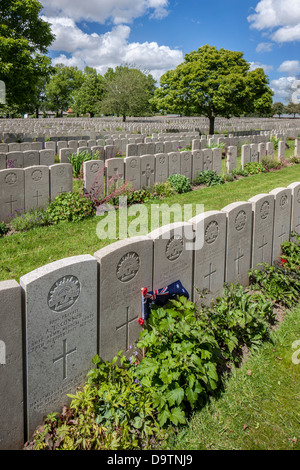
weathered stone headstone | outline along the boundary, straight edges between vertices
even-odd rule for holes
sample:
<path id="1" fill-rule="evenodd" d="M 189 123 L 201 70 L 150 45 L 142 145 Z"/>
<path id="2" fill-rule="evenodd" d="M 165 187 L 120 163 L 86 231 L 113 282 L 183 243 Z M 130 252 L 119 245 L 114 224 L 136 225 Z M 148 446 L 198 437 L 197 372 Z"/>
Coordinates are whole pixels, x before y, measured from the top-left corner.
<path id="1" fill-rule="evenodd" d="M 24 403 L 23 380 L 23 363 L 22 320 L 21 297 L 21 289 L 19 285 L 15 280 L 0 282 L 0 390 L 1 403 L 0 422 L 0 450 L 21 450 L 24 444 Z"/>
<path id="2" fill-rule="evenodd" d="M 209 303 L 217 297 L 222 295 L 223 287 L 225 280 L 225 263 L 226 241 L 226 213 L 218 211 L 209 211 L 198 215 L 190 220 L 189 222 L 193 224 L 195 234 L 194 267 L 194 302 L 200 306 L 200 301 L 199 292 L 207 291 L 205 297 L 202 301 Z"/>
<path id="3" fill-rule="evenodd" d="M 291 222 L 291 232 L 295 232 L 300 235 L 300 182 L 294 182 L 288 186 L 288 189 L 291 189 L 292 193 L 292 203 Z"/>
<path id="4" fill-rule="evenodd" d="M 237 147 L 230 145 L 227 150 L 226 164 L 227 172 L 231 174 L 232 170 L 236 169 L 237 165 Z"/>
<path id="5" fill-rule="evenodd" d="M 168 172 L 169 170 L 169 161 L 168 154 L 160 153 L 155 155 L 155 183 L 166 182 L 168 178 L 169 174 Z"/>
<path id="6" fill-rule="evenodd" d="M 36 150 L 39 151 L 43 149 L 43 145 L 42 142 L 32 142 L 31 144 L 31 148 L 32 150 Z"/>
<path id="7" fill-rule="evenodd" d="M 23 152 L 18 151 L 14 151 L 6 153 L 7 161 L 10 160 L 10 164 L 11 164 L 13 168 L 23 168 L 24 166 L 24 157 Z"/>
<path id="8" fill-rule="evenodd" d="M 139 143 L 138 142 L 137 147 L 138 156 L 143 156 L 147 155 L 147 146 L 148 144 L 143 143 Z"/>
<path id="9" fill-rule="evenodd" d="M 49 166 L 53 165 L 55 162 L 55 151 L 50 149 L 44 149 L 39 152 L 40 158 L 39 156 L 40 164 L 40 165 L 44 165 Z"/>
<path id="10" fill-rule="evenodd" d="M 26 168 L 32 166 L 39 165 L 40 163 L 40 158 L 39 151 L 35 150 L 30 150 L 28 151 L 24 151 L 23 154 L 23 167 Z"/>
<path id="11" fill-rule="evenodd" d="M 192 152 L 192 180 L 194 180 L 203 170 L 203 155 L 202 150 L 195 150 L 193 151 Z"/>
<path id="12" fill-rule="evenodd" d="M 35 209 L 39 208 L 46 207 L 49 202 L 50 196 L 49 173 L 49 166 L 44 166 L 39 165 L 24 169 L 25 185 L 25 211 L 27 212 L 31 209 Z"/>
<path id="13" fill-rule="evenodd" d="M 155 151 L 154 153 L 156 154 L 165 153 L 164 150 L 164 142 L 156 142 L 155 145 Z"/>
<path id="14" fill-rule="evenodd" d="M 258 144 L 258 148 L 259 162 L 261 163 L 264 156 L 265 158 L 266 154 L 267 156 L 266 143 L 262 142 Z"/>
<path id="15" fill-rule="evenodd" d="M 57 144 L 57 151 L 59 156 L 59 151 L 64 148 L 68 148 L 68 142 L 66 141 L 58 141 Z"/>
<path id="16" fill-rule="evenodd" d="M 72 181 L 73 174 L 72 165 L 69 163 L 62 164 L 57 164 L 49 166 L 50 174 L 50 195 L 51 201 L 56 197 L 61 194 L 65 192 L 72 192 L 73 186 L 73 179 Z"/>
<path id="17" fill-rule="evenodd" d="M 86 193 L 90 193 L 98 198 L 104 197 L 104 171 L 105 165 L 103 160 L 91 160 L 83 162 L 83 187 Z"/>
<path id="18" fill-rule="evenodd" d="M 141 180 L 141 187 L 149 187 L 154 185 L 155 179 L 155 160 L 154 155 L 144 155 L 140 157 Z"/>
<path id="19" fill-rule="evenodd" d="M 20 152 L 21 150 L 21 148 L 20 143 L 14 142 L 8 144 L 8 152 Z"/>
<path id="20" fill-rule="evenodd" d="M 247 201 L 252 204 L 253 216 L 252 254 L 251 267 L 254 269 L 263 269 L 263 266 L 257 266 L 260 264 L 268 263 L 270 266 L 272 262 L 273 234 L 274 214 L 274 196 L 267 194 L 260 194 L 253 197 Z"/>
<path id="21" fill-rule="evenodd" d="M 125 181 L 131 183 L 133 190 L 137 190 L 141 188 L 140 175 L 141 177 L 140 170 L 140 158 L 136 156 L 132 156 L 134 157 L 127 157 L 124 159 L 125 169 Z"/>
<path id="22" fill-rule="evenodd" d="M 105 161 L 106 171 L 106 194 L 109 194 L 110 192 L 124 184 L 125 174 L 125 168 L 124 159 L 120 158 L 111 158 Z"/>
<path id="23" fill-rule="evenodd" d="M 208 170 L 212 171 L 213 169 L 213 158 L 212 149 L 204 149 L 203 151 L 202 149 L 203 155 L 203 171 L 207 171 Z"/>
<path id="24" fill-rule="evenodd" d="M 213 159 L 213 170 L 218 174 L 222 174 L 222 148 L 214 148 L 212 149 Z"/>
<path id="25" fill-rule="evenodd" d="M 0 170 L 6 169 L 6 153 L 0 153 Z"/>
<path id="26" fill-rule="evenodd" d="M 258 144 L 254 143 L 255 144 L 250 144 L 251 154 L 251 162 L 257 162 L 259 161 L 258 150 Z"/>
<path id="27" fill-rule="evenodd" d="M 8 153 L 9 151 L 9 147 L 7 143 L 1 143 L 0 141 L 0 153 Z"/>
<path id="28" fill-rule="evenodd" d="M 180 174 L 181 168 L 181 159 L 180 152 L 171 152 L 167 155 L 169 155 L 169 176 L 175 174 Z"/>
<path id="29" fill-rule="evenodd" d="M 192 224 L 184 222 L 180 222 L 161 227 L 148 234 L 148 237 L 152 239 L 154 244 L 153 265 L 153 290 L 158 290 L 176 281 L 180 281 L 189 294 L 191 301 L 193 297 L 193 285 L 192 281 L 193 275 L 193 250 L 188 248 L 188 244 L 192 243 L 193 239 L 193 229 Z"/>
<path id="30" fill-rule="evenodd" d="M 184 151 L 180 152 L 180 158 L 181 162 L 180 169 L 180 174 L 181 174 L 185 176 L 191 181 L 192 177 L 192 152 L 190 151 Z"/>
<path id="31" fill-rule="evenodd" d="M 97 352 L 97 262 L 91 255 L 82 255 L 61 260 L 42 267 L 22 277 L 20 283 L 24 293 L 27 366 L 27 430 L 29 439 L 46 414 L 59 411 L 62 405 L 68 402 L 67 393 L 75 393 L 77 387 L 84 383 L 87 373 L 92 367 L 91 360 Z"/>
<path id="32" fill-rule="evenodd" d="M 71 156 L 74 152 L 72 148 L 61 148 L 59 151 L 59 162 L 62 163 L 70 163 L 70 158 Z"/>
<path id="33" fill-rule="evenodd" d="M 296 156 L 300 156 L 300 141 L 299 139 L 295 139 L 294 155 L 294 156 L 298 157 Z"/>
<path id="34" fill-rule="evenodd" d="M 105 159 L 105 154 L 104 147 L 98 146 L 93 146 L 92 148 L 91 146 L 91 151 L 92 155 L 97 155 L 99 159 Z"/>
<path id="35" fill-rule="evenodd" d="M 99 328 L 100 344 L 99 356 L 104 360 L 111 360 L 121 349 L 125 355 L 133 354 L 130 349 L 138 340 L 142 328 L 138 321 L 142 316 L 141 288 L 146 288 L 151 291 L 152 287 L 153 242 L 148 236 L 134 237 L 114 243 L 100 250 L 94 254 L 100 265 L 100 320 Z"/>
<path id="36" fill-rule="evenodd" d="M 266 147 L 267 155 L 273 156 L 274 152 L 274 143 L 272 142 L 267 142 Z"/>
<path id="37" fill-rule="evenodd" d="M 228 205 L 221 210 L 227 214 L 227 236 L 226 259 L 225 282 L 235 284 L 239 283 L 245 286 L 249 285 L 249 278 L 248 274 L 251 266 L 251 248 L 252 226 L 252 204 L 248 202 L 237 202 Z"/>
<path id="38" fill-rule="evenodd" d="M 277 188 L 268 193 L 274 196 L 275 201 L 274 220 L 273 243 L 273 251 L 272 264 L 280 259 L 281 251 L 281 245 L 284 241 L 288 241 L 290 236 L 291 224 L 291 206 L 292 192 L 291 188 Z"/>
<path id="39" fill-rule="evenodd" d="M 23 142 L 21 143 L 20 144 L 20 151 L 24 152 L 27 151 L 33 150 L 32 147 L 32 143 L 28 142 Z"/>
<path id="40" fill-rule="evenodd" d="M 0 221 L 7 221 L 17 210 L 19 216 L 24 210 L 25 203 L 24 198 L 24 169 L 7 169 L 0 171 Z"/>
<path id="41" fill-rule="evenodd" d="M 105 145 L 104 148 L 105 156 L 105 160 L 112 159 L 116 158 L 117 152 L 117 148 L 113 145 Z"/>
<path id="42" fill-rule="evenodd" d="M 250 145 L 244 144 L 241 148 L 241 166 L 243 170 L 245 166 L 245 165 L 251 162 L 251 149 Z"/>
<path id="43" fill-rule="evenodd" d="M 285 160 L 285 149 L 286 151 L 285 142 L 283 141 L 279 141 L 278 146 L 278 159 L 281 160 Z"/>
<path id="44" fill-rule="evenodd" d="M 45 142 L 45 146 L 44 146 L 45 148 L 43 149 L 49 150 L 53 150 L 56 154 L 56 142 L 54 141 L 47 141 L 49 142 Z"/>
<path id="45" fill-rule="evenodd" d="M 137 144 L 133 143 L 128 143 L 130 144 L 127 144 L 126 152 L 126 156 L 128 157 L 133 156 L 138 156 L 138 151 Z"/>

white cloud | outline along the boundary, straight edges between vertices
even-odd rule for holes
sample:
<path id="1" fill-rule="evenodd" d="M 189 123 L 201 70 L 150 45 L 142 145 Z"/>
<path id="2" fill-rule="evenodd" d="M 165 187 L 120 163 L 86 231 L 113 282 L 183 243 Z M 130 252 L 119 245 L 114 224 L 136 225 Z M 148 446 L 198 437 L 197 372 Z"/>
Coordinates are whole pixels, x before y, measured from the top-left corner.
<path id="1" fill-rule="evenodd" d="M 109 19 L 115 24 L 129 23 L 134 19 L 149 13 L 153 18 L 164 18 L 168 13 L 168 0 L 79 0 L 43 0 L 43 15 L 50 17 L 69 17 L 76 21 L 81 21 L 83 20 L 104 23 Z"/>
<path id="2" fill-rule="evenodd" d="M 270 87 L 274 92 L 273 102 L 280 102 L 287 103 L 292 100 L 292 95 L 294 91 L 293 84 L 295 83 L 296 77 L 292 76 L 288 76 L 290 77 L 282 77 L 276 80 L 272 80 L 270 83 Z"/>
<path id="3" fill-rule="evenodd" d="M 295 75 L 299 73 L 300 73 L 300 61 L 298 60 L 287 60 L 282 63 L 278 69 L 279 72 L 283 72 L 288 74 L 291 75 Z"/>
<path id="4" fill-rule="evenodd" d="M 260 42 L 256 48 L 256 52 L 260 53 L 261 52 L 271 52 L 273 48 L 274 44 L 272 43 L 266 42 L 262 42 L 261 44 Z"/>
<path id="5" fill-rule="evenodd" d="M 97 69 L 100 74 L 104 74 L 109 67 L 113 68 L 124 63 L 128 63 L 149 71 L 157 81 L 165 71 L 175 67 L 184 60 L 183 52 L 163 45 L 160 46 L 157 42 L 130 43 L 129 38 L 131 30 L 128 25 L 117 25 L 110 31 L 101 35 L 94 33 L 89 35 L 85 33 L 78 27 L 73 19 L 69 18 L 50 18 L 44 17 L 45 20 L 52 24 L 52 29 L 57 38 L 51 47 L 51 49 L 62 53 L 52 61 L 54 65 L 61 63 L 70 66 L 76 66 L 80 69 L 84 69 L 86 65 Z M 69 58 L 67 54 L 71 55 Z"/>
<path id="6" fill-rule="evenodd" d="M 262 64 L 259 62 L 250 62 L 250 71 L 252 71 L 258 68 L 262 68 L 266 74 L 273 70 L 273 66 L 271 65 Z"/>
<path id="7" fill-rule="evenodd" d="M 248 20 L 251 25 L 251 27 L 260 31 L 269 30 L 271 35 L 271 39 L 279 43 L 300 40 L 300 4 L 299 0 L 260 0 L 257 5 L 253 14 L 248 16 Z"/>

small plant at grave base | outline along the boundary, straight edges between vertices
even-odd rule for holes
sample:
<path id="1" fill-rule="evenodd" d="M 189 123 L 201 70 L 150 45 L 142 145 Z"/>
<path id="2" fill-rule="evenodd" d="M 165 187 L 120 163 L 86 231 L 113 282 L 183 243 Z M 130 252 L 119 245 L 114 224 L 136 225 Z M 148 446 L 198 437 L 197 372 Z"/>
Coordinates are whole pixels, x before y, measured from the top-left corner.
<path id="1" fill-rule="evenodd" d="M 274 136 L 271 136 L 270 141 L 271 142 L 274 144 L 274 150 L 278 150 L 279 143 L 280 139 L 278 139 Z"/>
<path id="2" fill-rule="evenodd" d="M 170 182 L 175 191 L 179 194 L 185 193 L 191 191 L 191 186 L 189 178 L 183 175 L 179 174 L 176 174 L 169 176 L 167 181 Z"/>
<path id="3" fill-rule="evenodd" d="M 77 222 L 94 215 L 95 209 L 92 201 L 87 197 L 78 193 L 68 192 L 70 193 L 63 193 L 56 197 L 50 204 L 47 209 L 48 216 L 51 223 L 56 224 L 62 222 Z"/>
<path id="4" fill-rule="evenodd" d="M 223 176 L 224 181 L 227 182 L 232 182 L 234 181 L 234 177 L 232 173 L 225 173 Z"/>
<path id="5" fill-rule="evenodd" d="M 261 163 L 264 168 L 268 171 L 273 169 L 276 170 L 282 169 L 287 163 L 284 164 L 284 162 L 276 157 L 274 156 L 264 156 L 262 159 Z"/>
<path id="6" fill-rule="evenodd" d="M 129 361 L 121 352 L 110 362 L 104 362 L 96 355 L 92 361 L 95 366 L 88 374 L 88 381 L 76 395 L 68 395 L 71 399 L 70 407 L 64 409 L 62 414 L 53 414 L 48 416 L 43 427 L 38 428 L 33 437 L 36 450 L 48 449 L 67 450 L 122 450 L 139 449 L 145 450 L 153 448 L 154 443 L 164 438 L 165 434 L 159 427 L 156 421 L 156 411 L 153 406 L 151 394 L 146 391 L 135 377 L 134 368 Z"/>
<path id="7" fill-rule="evenodd" d="M 175 194 L 176 194 L 176 192 L 174 188 L 170 182 L 168 180 L 167 182 L 163 182 L 155 184 L 154 189 L 154 196 L 161 198 L 169 197 Z"/>
<path id="8" fill-rule="evenodd" d="M 255 348 L 268 338 L 270 330 L 269 327 L 274 321 L 274 316 L 271 302 L 263 296 L 250 292 L 250 290 L 240 285 L 231 285 L 224 285 L 223 296 L 216 299 L 215 303 L 210 307 L 203 304 L 200 310 L 199 316 L 204 324 L 214 335 L 218 343 L 222 350 L 223 355 L 226 361 L 231 361 L 238 362 L 240 358 L 241 345 L 247 345 L 248 347 Z"/>
<path id="9" fill-rule="evenodd" d="M 9 232 L 9 228 L 7 224 L 4 222 L 0 222 L 0 238 L 7 234 Z"/>
<path id="10" fill-rule="evenodd" d="M 295 232 L 291 232 L 291 241 L 286 241 L 281 244 L 282 253 L 281 258 L 281 265 L 293 270 L 300 270 L 300 234 Z"/>
<path id="11" fill-rule="evenodd" d="M 46 226 L 50 225 L 51 223 L 47 210 L 42 208 L 38 209 L 33 209 L 23 214 L 17 215 L 13 218 L 11 220 L 10 224 L 12 228 L 16 231 L 26 231 L 30 230 L 34 228 Z"/>
<path id="12" fill-rule="evenodd" d="M 245 163 L 244 170 L 246 170 L 247 171 L 249 175 L 253 175 L 266 172 L 266 170 L 262 164 L 258 162 L 250 162 L 246 164 Z"/>
<path id="13" fill-rule="evenodd" d="M 232 170 L 232 174 L 234 177 L 235 179 L 238 176 L 246 177 L 250 175 L 249 174 L 247 170 L 246 169 L 242 169 L 242 167 L 235 169 Z"/>
<path id="14" fill-rule="evenodd" d="M 196 406 L 204 405 L 209 394 L 213 394 L 217 388 L 219 380 L 217 372 L 217 367 L 221 354 L 219 347 L 213 335 L 202 329 L 195 316 L 197 306 L 183 297 L 172 300 L 163 308 L 153 306 L 148 322 L 149 329 L 144 329 L 136 346 L 140 349 L 146 348 L 147 356 L 136 366 L 136 375 L 144 390 L 151 393 L 154 407 L 158 412 L 158 421 L 161 427 L 171 423 L 175 426 L 186 423 L 188 413 Z"/>
<path id="15" fill-rule="evenodd" d="M 299 301 L 300 289 L 300 282 L 299 271 L 297 268 L 293 269 L 287 262 L 286 258 L 282 258 L 280 262 L 272 266 L 265 264 L 262 270 L 257 269 L 250 272 L 250 281 L 252 289 L 260 291 L 268 298 L 274 302 L 288 308 L 290 308 Z"/>
<path id="16" fill-rule="evenodd" d="M 193 183 L 195 185 L 200 185 L 204 184 L 209 187 L 220 185 L 225 183 L 224 179 L 222 176 L 211 170 L 205 170 L 201 172 L 200 172 L 194 180 Z"/>
<path id="17" fill-rule="evenodd" d="M 69 158 L 69 160 L 72 165 L 74 178 L 79 178 L 81 175 L 82 166 L 84 161 L 94 160 L 99 159 L 97 155 L 92 155 L 87 151 L 83 151 L 76 154 L 72 154 Z"/>

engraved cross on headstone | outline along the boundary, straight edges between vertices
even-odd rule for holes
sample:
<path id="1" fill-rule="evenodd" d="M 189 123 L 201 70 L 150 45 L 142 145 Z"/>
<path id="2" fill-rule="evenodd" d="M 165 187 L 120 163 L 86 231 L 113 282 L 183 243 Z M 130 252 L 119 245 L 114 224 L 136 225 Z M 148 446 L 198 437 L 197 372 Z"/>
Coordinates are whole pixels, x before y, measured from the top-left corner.
<path id="1" fill-rule="evenodd" d="M 149 186 L 150 186 L 150 179 L 152 174 L 154 174 L 154 170 L 152 169 L 151 168 L 149 163 L 145 166 L 147 166 L 146 170 L 141 173 L 143 174 L 141 175 L 146 176 L 146 185 Z"/>
<path id="2" fill-rule="evenodd" d="M 36 198 L 37 208 L 39 205 L 39 198 L 43 196 L 41 193 L 40 195 L 38 190 L 37 189 L 36 193 L 37 194 L 31 197 Z"/>
<path id="3" fill-rule="evenodd" d="M 67 351 L 67 341 L 65 338 L 63 341 L 63 354 L 57 358 L 53 360 L 53 364 L 55 364 L 60 361 L 63 360 L 63 379 L 65 380 L 67 377 L 67 362 L 68 356 L 76 352 L 77 350 L 77 348 L 72 349 L 71 351 Z"/>
<path id="4" fill-rule="evenodd" d="M 277 237 L 280 239 L 285 236 L 283 235 L 286 235 L 286 232 L 284 230 L 284 226 L 282 225 L 281 229 L 282 233 Z"/>
<path id="5" fill-rule="evenodd" d="M 264 264 L 264 249 L 268 244 L 268 242 L 266 242 L 265 237 L 263 234 L 263 238 L 261 246 L 259 246 L 259 249 L 262 250 L 262 261 Z"/>
<path id="6" fill-rule="evenodd" d="M 208 290 L 211 291 L 211 279 L 214 274 L 216 274 L 217 271 L 216 270 L 212 270 L 212 263 L 210 263 L 209 272 L 208 274 L 203 277 L 206 279 L 208 278 L 208 284 L 209 282 Z"/>
<path id="7" fill-rule="evenodd" d="M 242 251 L 240 247 L 238 250 L 238 255 L 236 259 L 235 258 L 236 268 L 236 272 L 239 276 L 240 272 L 240 261 L 244 256 L 243 252 Z"/>
<path id="8" fill-rule="evenodd" d="M 134 318 L 131 320 L 129 320 L 130 307 L 126 307 L 126 322 L 115 329 L 118 331 L 121 329 L 126 328 L 126 353 L 129 349 L 130 338 L 129 331 L 129 325 L 138 319 L 138 316 Z"/>
<path id="9" fill-rule="evenodd" d="M 11 194 L 10 196 L 10 200 L 5 202 L 7 203 L 5 204 L 10 204 L 10 211 L 12 214 L 13 210 L 13 203 L 16 203 L 17 201 L 18 200 L 13 200 L 13 196 Z"/>

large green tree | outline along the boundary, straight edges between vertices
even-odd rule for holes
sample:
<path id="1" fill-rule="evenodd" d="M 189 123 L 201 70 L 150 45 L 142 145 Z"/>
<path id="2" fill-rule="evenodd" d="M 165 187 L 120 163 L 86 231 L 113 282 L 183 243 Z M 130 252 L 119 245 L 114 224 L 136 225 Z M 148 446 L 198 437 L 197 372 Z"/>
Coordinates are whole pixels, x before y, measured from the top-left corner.
<path id="1" fill-rule="evenodd" d="M 155 81 L 152 75 L 144 73 L 137 68 L 125 65 L 119 66 L 114 70 L 109 68 L 104 76 L 105 84 L 104 95 L 101 106 L 101 109 L 104 114 L 110 115 L 114 114 L 123 118 L 124 122 L 128 116 L 141 116 L 152 112 L 152 108 L 149 100 L 153 98 L 155 89 Z"/>
<path id="2" fill-rule="evenodd" d="M 103 97 L 104 87 L 104 79 L 94 68 L 86 67 L 84 72 L 84 79 L 80 89 L 75 92 L 75 100 L 74 104 L 73 109 L 76 114 L 88 114 L 93 117 L 100 112 L 101 101 Z"/>
<path id="3" fill-rule="evenodd" d="M 55 73 L 54 73 L 46 86 L 46 94 L 45 103 L 46 109 L 56 112 L 56 116 L 62 116 L 64 111 L 66 111 L 73 106 L 76 93 L 80 88 L 84 81 L 84 73 L 76 67 L 71 67 L 61 64 L 55 65 Z"/>
<path id="4" fill-rule="evenodd" d="M 1 0 L 0 5 L 0 80 L 4 82 L 6 87 L 6 105 L 7 109 L 11 108 L 18 109 L 19 112 L 26 112 L 35 109 L 39 99 L 40 92 L 39 88 L 44 81 L 48 78 L 52 70 L 50 58 L 46 56 L 47 51 L 54 39 L 50 24 L 42 20 L 39 15 L 42 9 L 41 3 L 36 0 Z"/>
<path id="5" fill-rule="evenodd" d="M 250 72 L 250 65 L 244 58 L 242 52 L 236 52 L 205 45 L 197 50 L 185 55 L 185 60 L 173 70 L 167 72 L 161 77 L 160 88 L 156 90 L 154 102 L 158 110 L 188 115 L 198 115 L 205 116 L 209 119 L 210 127 L 209 133 L 214 134 L 215 117 L 219 116 L 228 118 L 245 114 L 267 114 L 271 112 L 273 91 L 268 86 L 269 80 L 261 67 Z"/>
<path id="6" fill-rule="evenodd" d="M 280 119 L 280 117 L 285 111 L 285 105 L 281 102 L 275 102 L 272 106 L 272 114 L 274 115 L 278 115 Z"/>
<path id="7" fill-rule="evenodd" d="M 296 118 L 296 114 L 300 114 L 300 104 L 295 103 L 291 102 L 289 102 L 287 106 L 286 104 L 285 111 L 288 114 L 293 114 L 294 118 Z"/>

